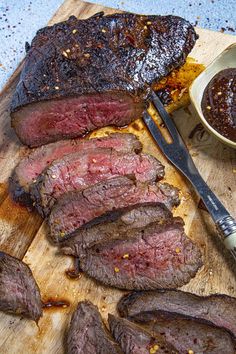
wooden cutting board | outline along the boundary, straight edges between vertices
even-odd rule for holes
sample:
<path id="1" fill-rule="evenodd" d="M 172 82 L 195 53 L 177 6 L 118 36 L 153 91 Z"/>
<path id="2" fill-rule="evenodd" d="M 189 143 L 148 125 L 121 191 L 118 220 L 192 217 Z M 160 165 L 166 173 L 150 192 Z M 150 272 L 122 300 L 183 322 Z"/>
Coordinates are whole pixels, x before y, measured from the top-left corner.
<path id="1" fill-rule="evenodd" d="M 65 338 L 65 332 L 73 310 L 77 302 L 86 298 L 97 304 L 105 320 L 109 312 L 115 313 L 116 303 L 124 292 L 99 285 L 84 275 L 79 279 L 72 280 L 68 278 L 65 273 L 72 265 L 72 259 L 58 254 L 57 248 L 50 245 L 46 237 L 47 231 L 46 225 L 39 216 L 13 203 L 10 198 L 7 191 L 7 180 L 12 170 L 21 157 L 27 152 L 26 148 L 21 146 L 10 126 L 9 104 L 17 82 L 20 69 L 19 67 L 0 96 L 0 245 L 0 249 L 24 260 L 31 268 L 41 290 L 43 300 L 66 300 L 70 305 L 64 308 L 50 309 L 44 310 L 44 316 L 39 322 L 38 327 L 31 321 L 0 313 L 0 354 L 29 353 L 64 353 L 63 343 Z M 162 161 L 166 167 L 166 180 L 181 189 L 182 203 L 176 210 L 174 214 L 182 216 L 185 221 L 185 229 L 187 234 L 200 245 L 205 259 L 204 266 L 197 275 L 184 289 L 199 294 L 208 294 L 218 292 L 236 296 L 236 269 L 232 261 L 222 250 L 222 245 L 218 240 L 213 226 L 207 213 L 198 207 L 198 197 L 187 181 L 167 162 L 153 142 L 142 121 L 140 119 L 124 130 L 138 135 L 144 147 L 144 151 L 152 154 Z M 199 122 L 190 105 L 189 109 L 180 110 L 174 114 L 174 119 L 186 142 L 196 164 L 206 181 L 221 199 L 232 214 L 235 214 L 236 170 L 235 161 L 235 151 L 222 145 L 204 130 L 193 130 Z M 224 49 L 229 45 L 235 42 L 236 37 L 201 29 L 196 29 L 200 37 L 191 55 L 201 63 L 207 65 Z M 116 11 L 101 6 L 74 0 L 66 0 L 49 23 L 49 25 L 66 19 L 72 14 L 80 18 L 86 18 L 101 10 L 111 14 Z M 105 128 L 98 131 L 94 135 L 102 135 L 111 129 Z"/>

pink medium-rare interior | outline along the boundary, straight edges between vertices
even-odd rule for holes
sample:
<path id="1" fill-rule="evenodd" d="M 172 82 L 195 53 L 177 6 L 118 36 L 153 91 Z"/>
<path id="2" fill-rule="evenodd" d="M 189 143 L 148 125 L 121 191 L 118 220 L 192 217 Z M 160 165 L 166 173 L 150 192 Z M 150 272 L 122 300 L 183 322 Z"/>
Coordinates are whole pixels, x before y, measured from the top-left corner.
<path id="1" fill-rule="evenodd" d="M 52 195 L 57 199 L 64 193 L 75 190 L 80 190 L 86 188 L 99 182 L 110 178 L 122 175 L 134 175 L 137 180 L 142 182 L 153 181 L 153 182 L 159 179 L 159 171 L 161 171 L 161 177 L 162 175 L 163 169 L 159 162 L 149 155 L 142 154 L 138 155 L 133 153 L 127 154 L 120 154 L 116 153 L 110 149 L 102 149 L 95 151 L 90 151 L 83 154 L 79 153 L 75 153 L 51 165 L 48 170 L 44 180 L 43 186 L 49 196 Z"/>
<path id="2" fill-rule="evenodd" d="M 86 199 L 73 197 L 66 202 L 58 203 L 57 207 L 53 209 L 49 219 L 52 235 L 56 238 L 57 236 L 69 234 L 71 233 L 84 224 L 90 221 L 94 218 L 100 216 L 106 212 L 126 207 L 140 203 L 151 202 L 160 202 L 167 203 L 168 199 L 156 185 L 148 185 L 139 184 L 131 186 L 126 186 L 104 190 L 104 194 L 95 193 L 92 195 L 86 195 Z"/>
<path id="3" fill-rule="evenodd" d="M 118 151 L 133 151 L 131 150 L 138 151 L 141 149 L 141 145 L 139 146 L 138 140 L 134 139 L 132 135 L 127 134 L 126 140 L 123 134 L 116 133 L 104 138 L 85 139 L 65 140 L 54 143 L 49 144 L 46 146 L 41 147 L 37 149 L 26 158 L 22 160 L 16 170 L 19 178 L 23 179 L 22 183 L 32 183 L 44 169 L 54 161 L 67 155 L 74 152 L 86 151 L 90 149 L 103 148 L 113 148 Z"/>
<path id="4" fill-rule="evenodd" d="M 13 113 L 13 125 L 21 141 L 25 144 L 33 147 L 38 146 L 65 138 L 73 138 L 84 134 L 95 129 L 109 125 L 122 126 L 129 124 L 131 121 L 140 116 L 143 110 L 143 103 L 134 103 L 132 96 L 121 94 L 96 94 L 94 95 L 85 95 L 77 97 L 69 97 L 56 100 L 44 101 L 37 103 L 33 103 L 24 107 Z"/>
<path id="5" fill-rule="evenodd" d="M 170 229 L 168 230 L 164 230 L 145 237 L 127 240 L 128 239 L 118 242 L 111 242 L 100 247 L 94 246 L 95 250 L 92 257 L 98 257 L 102 259 L 102 262 L 113 275 L 116 271 L 124 276 L 132 278 L 143 276 L 154 280 L 163 279 L 165 276 L 168 283 L 168 278 L 174 276 L 179 268 L 189 262 L 189 257 L 193 256 L 193 254 L 188 254 L 184 248 L 182 230 L 177 228 Z"/>

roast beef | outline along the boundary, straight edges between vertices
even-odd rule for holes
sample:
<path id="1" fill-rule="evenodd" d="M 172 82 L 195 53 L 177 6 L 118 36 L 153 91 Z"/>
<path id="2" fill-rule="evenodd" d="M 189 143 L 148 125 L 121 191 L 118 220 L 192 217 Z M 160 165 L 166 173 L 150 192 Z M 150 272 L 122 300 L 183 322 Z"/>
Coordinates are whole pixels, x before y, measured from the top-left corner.
<path id="1" fill-rule="evenodd" d="M 48 222 L 50 229 L 50 236 L 53 241 L 58 242 L 66 236 L 93 219 L 100 216 L 109 211 L 118 209 L 141 203 L 150 202 L 161 202 L 170 208 L 179 204 L 179 198 L 177 189 L 167 184 L 147 184 L 141 183 L 124 176 L 120 176 L 97 184 L 79 192 L 69 192 L 60 198 L 53 208 L 49 217 Z"/>
<path id="2" fill-rule="evenodd" d="M 42 315 L 42 306 L 39 288 L 34 278 L 30 269 L 26 264 L 19 260 L 3 252 L 0 252 L 0 310 L 9 313 L 20 315 L 31 319 L 37 322 Z"/>
<path id="3" fill-rule="evenodd" d="M 157 291 L 139 292 L 135 292 L 124 296 L 118 304 L 118 310 L 121 316 L 128 317 L 137 320 L 139 319 L 139 314 L 142 318 L 150 312 L 158 314 L 159 311 L 166 311 L 178 314 L 186 315 L 190 317 L 202 319 L 209 321 L 216 325 L 216 326 L 223 327 L 230 331 L 236 336 L 236 298 L 225 295 L 216 294 L 208 296 L 199 296 L 186 292 L 175 290 L 155 290 Z"/>
<path id="4" fill-rule="evenodd" d="M 174 288 L 179 287 L 189 282 L 191 278 L 195 276 L 198 270 L 202 265 L 201 254 L 198 248 L 184 233 L 182 218 L 173 218 L 172 220 L 152 223 L 145 227 L 127 231 L 116 239 L 108 240 L 99 242 L 84 249 L 84 251 L 79 257 L 81 269 L 90 276 L 106 285 L 112 286 L 129 290 L 146 290 L 160 288 Z"/>
<path id="5" fill-rule="evenodd" d="M 60 245 L 63 253 L 77 257 L 84 251 L 82 250 L 98 242 L 106 240 L 119 238 L 119 236 L 125 233 L 129 230 L 144 227 L 149 224 L 157 221 L 160 223 L 168 219 L 172 219 L 172 214 L 164 204 L 160 203 L 144 203 L 140 205 L 133 205 L 129 207 L 113 211 L 94 219 L 90 222 L 86 224 L 78 230 L 71 234 L 69 238 L 61 242 Z"/>
<path id="6" fill-rule="evenodd" d="M 144 322 L 141 315 L 139 319 L 141 323 L 146 323 L 144 327 L 154 335 L 160 335 L 177 349 L 178 353 L 212 354 L 233 354 L 236 352 L 235 341 L 232 335 L 224 329 L 215 326 L 202 320 L 190 318 L 188 318 L 182 315 L 178 315 L 166 312 L 161 312 L 157 315 L 150 312 L 148 321 L 145 315 Z"/>
<path id="7" fill-rule="evenodd" d="M 113 340 L 111 336 L 103 322 L 97 307 L 88 301 L 84 301 L 79 303 L 72 317 L 68 333 L 67 342 L 67 354 L 122 354 L 121 350 L 117 343 Z"/>
<path id="8" fill-rule="evenodd" d="M 89 149 L 106 148 L 112 148 L 123 153 L 140 152 L 142 148 L 141 144 L 134 134 L 124 134 L 114 133 L 102 138 L 84 139 L 64 140 L 49 144 L 36 149 L 27 156 L 21 160 L 14 170 L 12 175 L 10 178 L 10 191 L 12 196 L 15 201 L 28 206 L 32 205 L 32 200 L 30 196 L 29 189 L 30 185 L 36 180 L 39 174 L 55 160 L 59 159 L 70 153 L 89 150 Z"/>
<path id="9" fill-rule="evenodd" d="M 177 352 L 173 346 L 165 341 L 165 339 L 160 335 L 153 336 L 147 331 L 143 329 L 139 326 L 125 319 L 119 318 L 109 314 L 108 319 L 109 324 L 112 334 L 115 339 L 120 345 L 122 349 L 125 354 L 155 354 L 173 354 Z"/>
<path id="10" fill-rule="evenodd" d="M 90 150 L 86 152 L 73 153 L 53 162 L 47 170 L 37 178 L 37 182 L 32 185 L 31 194 L 36 203 L 37 208 L 41 215 L 48 215 L 55 201 L 62 195 L 67 192 L 76 190 L 77 191 L 82 190 L 99 182 L 121 175 L 133 175 L 138 181 L 145 182 L 153 182 L 160 179 L 164 176 L 164 168 L 162 164 L 151 155 L 130 153 L 129 154 L 119 153 L 112 149 L 99 149 L 95 150 Z"/>
<path id="11" fill-rule="evenodd" d="M 186 57 L 193 47 L 197 37 L 193 27 L 185 20 L 179 17 L 171 16 L 141 16 L 128 13 L 116 14 L 105 16 L 101 13 L 85 20 L 79 20 L 73 16 L 66 21 L 41 29 L 33 40 L 26 57 L 24 67 L 12 101 L 11 109 L 12 115 L 12 124 L 21 141 L 25 144 L 32 146 L 37 146 L 65 138 L 72 138 L 97 128 L 108 125 L 123 126 L 140 116 L 145 107 L 144 100 L 148 96 L 150 85 L 165 76 L 172 70 L 185 62 Z"/>

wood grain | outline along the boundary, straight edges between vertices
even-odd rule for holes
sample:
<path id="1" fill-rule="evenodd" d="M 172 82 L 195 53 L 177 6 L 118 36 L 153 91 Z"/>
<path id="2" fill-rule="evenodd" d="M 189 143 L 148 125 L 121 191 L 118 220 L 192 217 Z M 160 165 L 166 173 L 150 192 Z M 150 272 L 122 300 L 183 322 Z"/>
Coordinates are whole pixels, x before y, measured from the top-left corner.
<path id="1" fill-rule="evenodd" d="M 74 307 L 80 299 L 89 299 L 99 306 L 102 315 L 106 321 L 108 312 L 115 313 L 115 306 L 120 297 L 124 292 L 102 286 L 82 275 L 80 279 L 74 280 L 68 279 L 65 272 L 72 264 L 72 259 L 58 254 L 57 249 L 50 244 L 47 239 L 47 227 L 36 214 L 14 204 L 7 192 L 7 181 L 13 168 L 19 160 L 27 151 L 19 142 L 10 126 L 9 104 L 18 79 L 19 68 L 2 92 L 0 98 L 0 245 L 0 249 L 7 251 L 11 254 L 23 259 L 31 268 L 40 287 L 43 299 L 67 300 L 71 304 L 68 308 L 45 310 L 43 318 L 39 321 L 39 328 L 31 321 L 0 313 L 0 353 L 8 354 L 21 353 L 64 353 L 63 345 L 67 326 Z M 143 144 L 145 150 L 158 158 L 166 165 L 166 180 L 181 189 L 182 201 L 180 206 L 175 210 L 175 214 L 183 217 L 185 221 L 185 229 L 187 234 L 200 245 L 205 259 L 204 266 L 197 275 L 184 289 L 200 294 L 206 294 L 218 292 L 236 296 L 236 289 L 235 268 L 232 261 L 223 250 L 207 212 L 198 208 L 198 197 L 187 181 L 167 162 L 153 142 L 153 141 L 140 119 L 123 130 L 136 134 Z M 208 184 L 217 194 L 231 212 L 235 215 L 235 203 L 236 181 L 233 171 L 235 167 L 235 152 L 217 141 L 203 129 L 195 133 L 193 137 L 189 138 L 190 134 L 199 122 L 191 105 L 189 109 L 180 110 L 174 114 L 174 119 L 186 142 L 196 164 Z M 191 55 L 201 63 L 207 65 L 224 49 L 235 41 L 235 37 L 205 30 L 197 29 L 200 37 Z M 95 13 L 103 10 L 109 14 L 116 10 L 105 9 L 101 6 L 73 0 L 66 0 L 51 19 L 50 24 L 67 19 L 72 14 L 81 18 L 85 18 Z M 92 135 L 100 136 L 109 131 L 115 131 L 110 128 L 103 128 Z"/>

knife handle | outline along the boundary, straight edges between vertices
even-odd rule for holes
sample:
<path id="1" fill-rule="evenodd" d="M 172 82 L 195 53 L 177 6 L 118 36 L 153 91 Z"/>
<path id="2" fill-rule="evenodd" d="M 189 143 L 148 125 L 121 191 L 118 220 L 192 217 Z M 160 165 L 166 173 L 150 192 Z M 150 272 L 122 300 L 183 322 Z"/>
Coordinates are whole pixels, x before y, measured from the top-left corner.
<path id="1" fill-rule="evenodd" d="M 232 216 L 227 216 L 221 219 L 222 220 L 217 221 L 217 226 L 225 246 L 230 251 L 232 255 L 235 259 L 236 261 L 236 222 L 233 218 Z"/>

